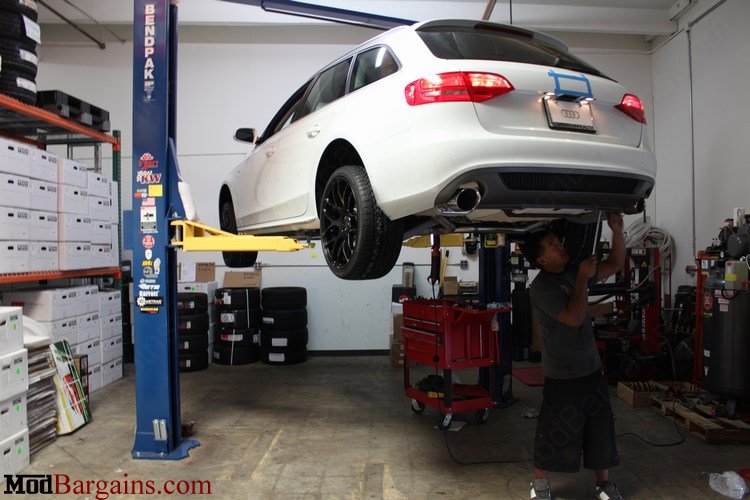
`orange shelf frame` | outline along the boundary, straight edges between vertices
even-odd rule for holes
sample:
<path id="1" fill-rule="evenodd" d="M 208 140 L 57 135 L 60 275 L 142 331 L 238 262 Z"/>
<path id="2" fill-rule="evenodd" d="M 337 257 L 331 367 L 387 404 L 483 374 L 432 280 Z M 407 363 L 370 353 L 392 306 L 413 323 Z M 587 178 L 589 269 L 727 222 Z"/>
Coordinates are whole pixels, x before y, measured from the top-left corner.
<path id="1" fill-rule="evenodd" d="M 121 271 L 120 267 L 110 267 L 106 268 L 96 268 L 67 271 L 52 271 L 46 272 L 24 273 L 0 274 L 0 284 L 6 284 L 64 279 L 88 277 L 111 276 L 117 279 L 121 279 Z"/>

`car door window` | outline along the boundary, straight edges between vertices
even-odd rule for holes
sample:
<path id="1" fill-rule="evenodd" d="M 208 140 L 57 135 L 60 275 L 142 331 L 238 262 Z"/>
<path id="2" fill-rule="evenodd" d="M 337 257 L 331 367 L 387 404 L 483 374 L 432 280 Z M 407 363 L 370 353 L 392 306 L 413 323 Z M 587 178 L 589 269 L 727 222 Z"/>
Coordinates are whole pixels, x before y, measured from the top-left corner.
<path id="1" fill-rule="evenodd" d="M 347 59 L 322 72 L 317 79 L 312 85 L 296 119 L 306 116 L 308 114 L 318 110 L 336 100 L 345 94 L 346 84 L 351 59 Z"/>
<path id="2" fill-rule="evenodd" d="M 301 102 L 304 97 L 306 91 L 310 84 L 309 80 L 293 94 L 277 112 L 269 123 L 262 136 L 256 141 L 256 145 L 259 145 L 276 133 L 284 128 L 295 119 Z"/>
<path id="3" fill-rule="evenodd" d="M 354 65 L 352 83 L 352 90 L 356 90 L 396 72 L 399 68 L 398 63 L 393 55 L 388 48 L 383 46 L 370 49 L 359 54 L 357 57 Z"/>

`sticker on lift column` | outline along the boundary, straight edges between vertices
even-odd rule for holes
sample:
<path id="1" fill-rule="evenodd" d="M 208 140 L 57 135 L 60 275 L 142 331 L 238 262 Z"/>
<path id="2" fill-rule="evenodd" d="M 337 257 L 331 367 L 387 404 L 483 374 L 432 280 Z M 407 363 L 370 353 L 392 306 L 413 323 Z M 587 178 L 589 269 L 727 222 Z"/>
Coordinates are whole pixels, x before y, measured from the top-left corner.
<path id="1" fill-rule="evenodd" d="M 156 212 L 156 206 L 141 206 L 140 211 L 140 229 L 142 233 L 157 233 Z"/>

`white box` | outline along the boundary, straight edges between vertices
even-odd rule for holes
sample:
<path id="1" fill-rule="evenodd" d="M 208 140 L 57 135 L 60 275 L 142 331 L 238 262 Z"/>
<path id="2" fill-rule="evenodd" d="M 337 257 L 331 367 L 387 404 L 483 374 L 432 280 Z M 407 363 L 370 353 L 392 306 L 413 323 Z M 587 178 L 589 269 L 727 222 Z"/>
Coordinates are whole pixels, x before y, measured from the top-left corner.
<path id="1" fill-rule="evenodd" d="M 101 360 L 103 364 L 108 363 L 118 358 L 122 358 L 123 352 L 122 336 L 101 340 Z"/>
<path id="2" fill-rule="evenodd" d="M 122 336 L 122 313 L 118 313 L 113 315 L 105 316 L 100 315 L 101 327 L 101 333 L 100 337 L 103 339 L 109 339 L 118 336 Z"/>
<path id="3" fill-rule="evenodd" d="M 39 289 L 3 292 L 3 305 L 23 307 L 23 314 L 36 320 L 49 322 L 77 316 L 77 294 L 75 290 L 67 288 L 58 288 L 56 289 Z"/>
<path id="4" fill-rule="evenodd" d="M 78 315 L 98 313 L 99 309 L 99 293 L 98 286 L 94 285 L 86 285 L 84 286 L 76 287 L 78 291 Z"/>
<path id="5" fill-rule="evenodd" d="M 12 174 L 0 173 L 0 199 L 4 206 L 24 208 L 30 208 L 31 199 L 30 178 Z"/>
<path id="6" fill-rule="evenodd" d="M 24 348 L 23 337 L 23 315 L 21 307 L 0 307 L 0 356 L 12 352 Z"/>
<path id="7" fill-rule="evenodd" d="M 0 402 L 0 442 L 24 430 L 27 426 L 28 419 L 27 416 L 27 402 L 26 393 L 24 393 Z"/>
<path id="8" fill-rule="evenodd" d="M 28 354 L 26 349 L 22 349 L 0 356 L 0 400 L 5 400 L 17 395 L 21 394 L 27 391 L 28 387 Z"/>
<path id="9" fill-rule="evenodd" d="M 57 184 L 58 176 L 58 157 L 53 153 L 35 148 L 31 148 L 30 162 L 29 177 Z"/>
<path id="10" fill-rule="evenodd" d="M 28 176 L 30 169 L 30 159 L 32 147 L 15 141 L 0 137 L 0 172 L 24 176 Z"/>
<path id="11" fill-rule="evenodd" d="M 58 202 L 57 211 L 61 213 L 68 213 L 88 216 L 90 208 L 87 191 L 83 188 L 76 186 L 64 185 L 58 184 Z"/>
<path id="12" fill-rule="evenodd" d="M 191 293 L 204 293 L 208 295 L 209 299 L 209 304 L 215 302 L 215 292 L 218 287 L 218 283 L 215 281 L 210 282 L 178 282 L 178 293 L 188 292 Z"/>
<path id="13" fill-rule="evenodd" d="M 92 239 L 92 221 L 88 216 L 66 213 L 60 213 L 58 219 L 58 240 L 61 242 L 83 242 L 90 243 Z"/>
<path id="14" fill-rule="evenodd" d="M 102 372 L 101 376 L 102 380 L 102 387 L 106 386 L 122 378 L 123 376 L 123 371 L 122 358 L 118 358 L 108 362 L 102 365 Z"/>
<path id="15" fill-rule="evenodd" d="M 89 171 L 87 173 L 87 190 L 90 196 L 104 197 L 109 198 L 110 194 L 110 190 L 109 181 L 106 176 L 100 173 Z"/>
<path id="16" fill-rule="evenodd" d="M 0 209 L 0 240 L 24 240 L 29 238 L 30 226 L 30 214 L 29 210 L 21 208 L 7 207 L 2 206 Z"/>
<path id="17" fill-rule="evenodd" d="M 88 201 L 89 205 L 89 214 L 95 215 L 98 217 L 105 217 L 110 218 L 107 214 L 111 214 L 111 201 L 109 197 L 104 197 L 94 196 L 89 193 L 89 197 Z"/>
<path id="18" fill-rule="evenodd" d="M 35 210 L 50 211 L 56 211 L 58 206 L 58 184 L 36 179 L 30 179 L 30 208 Z"/>
<path id="19" fill-rule="evenodd" d="M 120 233 L 120 226 L 117 224 L 111 224 L 112 229 L 111 234 L 112 256 L 112 266 L 120 266 L 120 239 L 119 241 Z"/>
<path id="20" fill-rule="evenodd" d="M 29 234 L 28 239 L 34 241 L 58 241 L 58 215 L 56 209 L 52 211 L 43 211 L 29 210 Z"/>
<path id="21" fill-rule="evenodd" d="M 120 218 L 120 197 L 119 186 L 118 182 L 114 181 L 110 181 L 110 194 L 111 210 L 110 221 L 114 224 L 119 224 Z"/>
<path id="22" fill-rule="evenodd" d="M 114 315 L 121 313 L 122 302 L 121 292 L 117 290 L 101 290 L 99 293 L 99 313 L 101 317 L 104 317 Z"/>
<path id="23" fill-rule="evenodd" d="M 92 255 L 90 243 L 80 242 L 61 242 L 59 245 L 59 270 L 74 270 L 90 268 Z"/>
<path id="24" fill-rule="evenodd" d="M 112 224 L 108 221 L 91 219 L 92 229 L 92 233 L 91 240 L 92 244 L 112 244 Z M 93 214 L 96 212 L 90 212 Z"/>
<path id="25" fill-rule="evenodd" d="M 29 272 L 55 272 L 59 270 L 59 243 L 56 241 L 47 242 L 39 241 L 29 241 Z"/>
<path id="26" fill-rule="evenodd" d="M 86 342 L 91 340 L 100 339 L 100 316 L 98 312 L 79 316 L 78 319 L 78 342 Z"/>
<path id="27" fill-rule="evenodd" d="M 74 354 L 79 355 L 86 355 L 88 358 L 89 366 L 101 365 L 101 341 L 97 339 L 95 340 L 89 340 L 72 346 L 71 349 Z"/>
<path id="28" fill-rule="evenodd" d="M 58 158 L 58 184 L 65 185 L 76 186 L 82 188 L 87 188 L 87 169 L 86 165 L 73 160 L 62 158 Z"/>
<path id="29" fill-rule="evenodd" d="M 4 441 L 0 442 L 0 474 L 3 479 L 5 475 L 15 475 L 27 468 L 30 464 L 29 433 L 27 428 L 22 431 L 10 437 Z"/>
<path id="30" fill-rule="evenodd" d="M 74 345 L 80 343 L 78 327 L 79 321 L 77 317 L 63 319 L 49 322 L 44 322 L 40 321 L 39 323 L 44 326 L 49 333 L 53 343 L 66 339 L 70 345 Z"/>
<path id="31" fill-rule="evenodd" d="M 90 394 L 98 390 L 102 387 L 102 368 L 101 364 L 96 366 L 90 366 L 88 374 L 89 390 Z"/>
<path id="32" fill-rule="evenodd" d="M 112 248 L 110 244 L 103 245 L 97 244 L 91 244 L 92 259 L 93 267 L 112 267 L 114 262 L 112 257 Z"/>
<path id="33" fill-rule="evenodd" d="M 29 249 L 29 245 L 28 241 L 0 241 L 0 274 L 11 273 L 23 273 L 28 272 L 30 260 Z"/>

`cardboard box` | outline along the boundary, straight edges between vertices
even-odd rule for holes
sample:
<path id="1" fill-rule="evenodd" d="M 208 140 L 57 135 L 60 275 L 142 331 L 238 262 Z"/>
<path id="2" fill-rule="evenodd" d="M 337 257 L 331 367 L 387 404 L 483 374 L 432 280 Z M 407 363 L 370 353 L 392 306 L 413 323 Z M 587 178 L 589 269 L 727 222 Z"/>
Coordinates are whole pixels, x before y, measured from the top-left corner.
<path id="1" fill-rule="evenodd" d="M 89 392 L 92 393 L 98 391 L 102 386 L 102 368 L 100 364 L 95 366 L 90 366 L 88 371 L 89 385 Z"/>
<path id="2" fill-rule="evenodd" d="M 86 188 L 88 179 L 87 176 L 87 167 L 83 164 L 76 161 L 64 158 L 58 158 L 58 170 L 57 174 L 58 184 L 62 185 L 75 186 L 81 188 Z"/>
<path id="3" fill-rule="evenodd" d="M 0 173 L 0 196 L 3 206 L 22 208 L 29 209 L 31 202 L 31 195 L 30 178 L 12 174 Z"/>
<path id="4" fill-rule="evenodd" d="M 112 253 L 111 257 L 112 261 L 111 266 L 120 266 L 120 226 L 117 224 L 111 224 L 111 229 L 110 236 L 111 240 L 110 243 L 112 247 Z"/>
<path id="5" fill-rule="evenodd" d="M 101 340 L 101 362 L 104 364 L 114 361 L 115 359 L 122 358 L 123 352 L 122 336 L 120 336 L 107 339 Z"/>
<path id="6" fill-rule="evenodd" d="M 392 287 L 392 297 L 391 295 L 392 302 L 396 302 L 401 303 L 407 300 L 416 296 L 416 287 L 406 287 L 401 285 L 393 284 Z"/>
<path id="7" fill-rule="evenodd" d="M 101 339 L 108 339 L 113 337 L 122 335 L 122 314 L 120 313 L 108 316 L 100 316 Z"/>
<path id="8" fill-rule="evenodd" d="M 112 244 L 112 224 L 107 220 L 103 220 L 91 219 L 92 227 L 92 233 L 91 240 L 92 244 Z M 96 216 L 101 215 L 97 213 Z"/>
<path id="9" fill-rule="evenodd" d="M 80 315 L 90 314 L 99 312 L 99 303 L 100 303 L 98 286 L 94 285 L 83 285 L 85 286 L 76 287 L 78 291 L 78 309 L 77 314 Z"/>
<path id="10" fill-rule="evenodd" d="M 30 170 L 30 156 L 32 147 L 15 141 L 0 137 L 0 172 L 10 174 L 25 176 L 29 176 Z"/>
<path id="11" fill-rule="evenodd" d="M 91 243 L 92 237 L 92 220 L 87 216 L 65 213 L 61 213 L 58 217 L 58 240 L 61 242 L 82 242 Z"/>
<path id="12" fill-rule="evenodd" d="M 106 386 L 122 378 L 123 378 L 123 369 L 122 358 L 119 358 L 102 365 L 102 387 Z"/>
<path id="13" fill-rule="evenodd" d="M 119 224 L 120 218 L 120 201 L 119 184 L 114 181 L 110 181 L 110 201 L 111 207 L 110 218 L 110 222 L 114 224 Z"/>
<path id="14" fill-rule="evenodd" d="M 26 349 L 21 349 L 6 354 L 0 357 L 0 402 L 23 393 L 28 390 L 28 353 Z"/>
<path id="15" fill-rule="evenodd" d="M 33 179 L 37 179 L 57 184 L 58 176 L 58 157 L 53 153 L 35 148 L 31 148 L 30 155 L 30 166 L 28 176 Z"/>
<path id="16" fill-rule="evenodd" d="M 232 271 L 226 272 L 224 276 L 223 287 L 228 288 L 259 288 L 261 284 L 261 270 L 253 270 L 251 271 Z"/>
<path id="17" fill-rule="evenodd" d="M 105 217 L 109 218 L 111 211 L 111 201 L 109 197 L 104 197 L 94 196 L 89 192 L 88 202 L 89 206 L 89 214 L 97 215 L 97 217 Z"/>
<path id="18" fill-rule="evenodd" d="M 113 266 L 112 246 L 109 244 L 92 244 L 91 246 L 92 258 L 91 267 L 109 267 Z"/>
<path id="19" fill-rule="evenodd" d="M 29 245 L 28 241 L 2 241 L 0 245 L 0 274 L 9 273 L 21 273 L 28 272 L 30 260 Z"/>
<path id="20" fill-rule="evenodd" d="M 49 322 L 77 316 L 77 291 L 69 288 L 59 288 L 55 289 L 37 289 L 7 292 L 3 292 L 3 304 L 7 306 L 18 306 L 23 308 L 23 314 L 36 320 Z"/>
<path id="21" fill-rule="evenodd" d="M 391 335 L 390 352 L 390 358 L 391 366 L 396 368 L 404 366 L 405 358 L 403 347 L 402 343 L 394 341 Z"/>
<path id="22" fill-rule="evenodd" d="M 28 239 L 32 241 L 59 241 L 58 232 L 58 222 L 59 218 L 56 209 L 52 211 L 43 211 L 29 210 L 29 230 Z"/>
<path id="23" fill-rule="evenodd" d="M 29 239 L 30 225 L 30 214 L 29 210 L 21 208 L 7 207 L 2 206 L 0 209 L 0 240 L 22 240 Z"/>
<path id="24" fill-rule="evenodd" d="M 393 341 L 400 343 L 404 342 L 403 341 L 402 329 L 403 327 L 403 314 L 397 314 L 393 316 L 393 334 L 392 332 Z"/>
<path id="25" fill-rule="evenodd" d="M 98 312 L 80 316 L 77 318 L 78 328 L 78 343 L 86 342 L 100 339 L 101 330 L 100 321 L 100 316 Z"/>
<path id="26" fill-rule="evenodd" d="M 73 353 L 77 355 L 84 355 L 88 356 L 89 363 L 93 365 L 100 365 L 102 356 L 101 349 L 101 342 L 99 339 L 95 339 L 80 343 L 71 347 Z"/>
<path id="27" fill-rule="evenodd" d="M 27 426 L 28 419 L 27 416 L 27 403 L 26 394 L 25 393 L 11 397 L 4 401 L 0 401 L 0 442 L 24 430 Z"/>
<path id="28" fill-rule="evenodd" d="M 117 290 L 101 290 L 99 294 L 99 313 L 101 317 L 104 317 L 114 315 L 121 313 L 122 303 L 121 291 Z"/>
<path id="29" fill-rule="evenodd" d="M 29 263 L 28 272 L 53 272 L 59 270 L 59 243 L 56 241 L 29 241 Z"/>
<path id="30" fill-rule="evenodd" d="M 449 296 L 458 295 L 459 291 L 459 285 L 457 277 L 453 276 L 445 276 L 441 285 L 442 291 L 444 296 Z"/>
<path id="31" fill-rule="evenodd" d="M 58 185 L 58 202 L 57 211 L 60 213 L 68 213 L 88 216 L 90 212 L 88 197 L 88 193 L 85 189 L 78 186 L 62 185 Z"/>
<path id="32" fill-rule="evenodd" d="M 49 322 L 40 321 L 39 322 L 45 329 L 48 332 L 53 343 L 63 340 L 67 340 L 72 345 L 84 341 L 79 338 L 78 321 L 77 317 L 63 319 Z"/>
<path id="33" fill-rule="evenodd" d="M 21 307 L 0 307 L 0 356 L 12 352 L 24 348 L 23 337 L 23 315 Z"/>
<path id="34" fill-rule="evenodd" d="M 633 407 L 641 407 L 650 406 L 651 392 L 664 391 L 673 386 L 677 386 L 686 392 L 696 392 L 701 391 L 699 387 L 687 382 L 677 381 L 647 381 L 642 382 L 618 382 L 617 395 Z"/>
<path id="35" fill-rule="evenodd" d="M 210 282 L 215 281 L 215 262 L 199 262 L 195 263 L 189 262 L 178 264 L 178 282 Z"/>
<path id="36" fill-rule="evenodd" d="M 25 429 L 1 442 L 0 443 L 0 469 L 4 475 L 15 475 L 27 468 L 30 463 L 29 434 L 28 428 Z"/>
<path id="37" fill-rule="evenodd" d="M 178 293 L 203 293 L 208 295 L 209 299 L 209 303 L 212 303 L 214 299 L 214 294 L 219 284 L 215 281 L 195 282 L 184 282 L 178 283 Z"/>
<path id="38" fill-rule="evenodd" d="M 50 211 L 56 211 L 58 206 L 58 185 L 52 182 L 35 179 L 30 179 L 30 208 L 35 210 Z"/>
<path id="39" fill-rule="evenodd" d="M 90 196 L 95 197 L 105 197 L 109 202 L 110 190 L 109 181 L 107 177 L 100 173 L 89 171 L 87 173 L 87 183 L 86 187 Z"/>
<path id="40" fill-rule="evenodd" d="M 59 270 L 71 270 L 86 269 L 91 267 L 92 252 L 90 243 L 82 242 L 61 242 L 59 246 Z"/>

